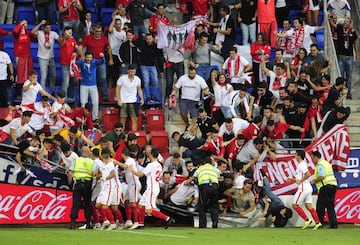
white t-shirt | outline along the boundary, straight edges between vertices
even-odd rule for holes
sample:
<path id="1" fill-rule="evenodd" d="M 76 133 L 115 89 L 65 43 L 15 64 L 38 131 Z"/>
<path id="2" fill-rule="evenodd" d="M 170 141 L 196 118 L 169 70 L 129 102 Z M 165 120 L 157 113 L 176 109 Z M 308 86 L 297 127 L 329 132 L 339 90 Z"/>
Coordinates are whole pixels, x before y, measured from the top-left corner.
<path id="1" fill-rule="evenodd" d="M 122 23 L 121 28 L 122 30 L 124 28 L 124 24 L 126 23 L 130 23 L 131 22 L 126 16 L 126 15 L 123 17 L 119 15 L 117 15 L 116 14 L 115 19 L 120 19 L 121 21 L 121 25 Z"/>
<path id="2" fill-rule="evenodd" d="M 232 132 L 235 134 L 240 130 L 244 130 L 245 129 L 249 126 L 249 122 L 243 119 L 239 118 L 234 118 L 232 119 L 233 125 L 233 127 L 231 131 L 227 130 L 226 127 L 225 122 L 220 126 L 219 131 L 219 135 L 222 136 L 225 134 L 223 133 L 228 133 L 228 134 Z"/>
<path id="3" fill-rule="evenodd" d="M 33 131 L 28 124 L 21 125 L 21 118 L 22 117 L 14 119 L 6 125 L 1 128 L 0 129 L 10 135 L 10 129 L 15 129 L 15 138 L 19 138 L 20 137 L 26 132 L 33 133 Z"/>
<path id="4" fill-rule="evenodd" d="M 270 77 L 269 91 L 271 91 L 276 98 L 279 99 L 280 97 L 279 92 L 279 88 L 281 87 L 285 87 L 286 81 L 287 81 L 287 77 L 285 75 L 278 77 L 280 84 L 279 86 L 273 83 L 277 82 L 276 83 L 279 81 L 275 81 L 277 77 L 274 71 L 269 71 L 270 75 L 269 77 Z"/>
<path id="5" fill-rule="evenodd" d="M 76 161 L 75 160 L 79 157 L 76 153 L 72 151 L 69 157 L 66 157 L 62 151 L 61 154 L 61 158 L 66 168 L 69 168 L 72 163 Z"/>
<path id="6" fill-rule="evenodd" d="M 309 171 L 307 165 L 305 161 L 304 160 L 300 162 L 297 167 L 295 176 L 296 180 L 301 180 L 308 171 Z M 308 179 L 306 179 L 299 185 L 298 190 L 303 191 L 312 191 L 312 187 Z"/>
<path id="7" fill-rule="evenodd" d="M 199 101 L 200 99 L 202 89 L 206 89 L 208 87 L 205 81 L 201 76 L 197 75 L 192 79 L 189 78 L 189 77 L 187 73 L 179 78 L 175 85 L 175 87 L 179 89 L 182 88 L 181 99 L 185 99 L 195 101 Z"/>
<path id="8" fill-rule="evenodd" d="M 144 168 L 142 172 L 145 174 L 147 183 L 147 190 L 151 191 L 152 192 L 159 192 L 160 188 L 159 182 L 161 177 L 162 170 L 162 166 L 157 160 L 150 163 Z"/>
<path id="9" fill-rule="evenodd" d="M 113 32 L 108 34 L 108 38 L 110 46 L 112 50 L 112 54 L 115 55 L 119 56 L 119 50 L 122 43 L 126 41 L 126 35 L 125 31 L 121 30 L 122 31 L 118 31 L 114 28 L 113 27 Z"/>
<path id="10" fill-rule="evenodd" d="M 107 163 L 104 163 L 99 169 L 101 173 L 102 177 L 104 180 L 102 183 L 103 184 L 102 187 L 105 188 L 113 188 L 117 186 L 116 177 L 116 176 L 110 179 L 105 179 L 106 178 L 109 176 L 112 171 L 115 171 L 116 174 L 114 163 L 111 161 Z"/>
<path id="11" fill-rule="evenodd" d="M 125 173 L 126 183 L 127 181 L 128 185 L 132 185 L 140 183 L 138 177 L 131 173 L 129 169 L 125 169 Z M 130 157 L 125 161 L 126 166 L 127 164 L 129 168 L 131 167 L 136 170 L 137 169 L 137 165 L 135 159 L 134 159 Z"/>
<path id="12" fill-rule="evenodd" d="M 22 101 L 22 105 L 34 104 L 36 100 L 37 95 L 39 91 L 43 90 L 42 86 L 38 83 L 34 84 L 36 85 L 31 85 L 27 91 L 25 92 L 23 92 Z M 23 88 L 31 83 L 30 80 L 26 80 L 24 83 Z"/>
<path id="13" fill-rule="evenodd" d="M 135 75 L 133 80 L 131 81 L 129 80 L 128 75 L 124 75 L 120 77 L 117 82 L 117 85 L 121 86 L 120 91 L 120 98 L 123 104 L 124 103 L 135 103 L 137 100 L 137 88 L 140 87 L 141 87 L 141 81 L 139 77 Z"/>
<path id="14" fill-rule="evenodd" d="M 311 37 L 310 34 L 313 34 L 315 31 L 315 27 L 313 26 L 305 25 L 304 28 L 304 34 L 303 49 L 304 47 L 307 51 L 307 53 L 310 53 L 310 47 L 312 43 Z M 296 30 L 294 29 L 290 29 L 290 30 L 286 32 L 288 36 L 292 37 L 293 33 Z"/>
<path id="15" fill-rule="evenodd" d="M 221 86 L 217 84 L 214 86 L 213 87 L 214 91 L 215 101 L 213 106 L 221 106 L 221 104 L 223 100 L 226 96 L 228 94 L 229 94 L 230 89 L 232 89 L 232 85 L 228 84 L 225 85 L 227 86 Z"/>
<path id="16" fill-rule="evenodd" d="M 51 109 L 50 105 L 44 107 L 42 103 L 43 102 L 36 102 L 34 106 L 36 112 L 32 114 L 31 121 L 30 119 L 29 125 L 33 128 L 37 130 L 42 130 L 45 124 L 49 124 L 50 120 Z"/>
<path id="17" fill-rule="evenodd" d="M 38 31 L 38 37 L 37 35 L 38 41 L 38 51 L 37 56 L 40 58 L 45 59 L 49 59 L 54 57 L 54 47 L 55 39 L 56 41 L 59 37 L 59 36 L 56 32 L 52 31 L 49 34 L 49 42 L 47 47 L 45 47 L 45 35 L 44 31 Z"/>
<path id="18" fill-rule="evenodd" d="M 11 62 L 10 56 L 5 52 L 0 50 L 0 80 L 7 80 L 7 72 L 8 64 L 12 63 Z"/>
<path id="19" fill-rule="evenodd" d="M 235 75 L 235 69 L 237 57 L 235 59 L 231 59 L 230 57 L 226 59 L 222 67 L 224 70 L 228 70 L 228 62 L 230 59 L 231 65 L 231 69 L 229 73 L 230 74 L 231 82 L 232 83 L 239 83 L 240 78 L 240 74 L 245 71 L 244 70 L 245 66 L 246 66 L 250 63 L 242 56 L 240 56 L 240 63 L 238 72 Z M 237 56 L 239 56 L 238 54 Z M 241 83 L 243 83 L 242 81 Z"/>
<path id="20" fill-rule="evenodd" d="M 185 185 L 183 181 L 178 187 L 178 188 L 175 193 L 173 193 L 170 197 L 171 200 L 174 204 L 179 205 L 186 205 L 188 200 L 193 196 L 196 198 L 199 197 L 199 194 L 197 185 Z"/>

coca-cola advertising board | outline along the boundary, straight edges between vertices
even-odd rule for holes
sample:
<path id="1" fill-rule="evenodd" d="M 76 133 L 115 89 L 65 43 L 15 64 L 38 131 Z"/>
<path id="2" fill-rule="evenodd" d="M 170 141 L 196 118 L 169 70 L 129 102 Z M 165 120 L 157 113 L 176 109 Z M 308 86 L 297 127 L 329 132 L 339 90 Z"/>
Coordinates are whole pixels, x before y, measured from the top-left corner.
<path id="1" fill-rule="evenodd" d="M 355 188 L 338 189 L 336 193 L 335 204 L 335 211 L 337 216 L 338 222 L 343 223 L 360 223 L 360 188 L 358 187 L 356 188 Z"/>
<path id="2" fill-rule="evenodd" d="M 33 186 L 29 186 L 9 184 L 0 184 L 0 224 L 43 224 L 66 223 L 70 222 L 70 215 L 72 203 L 72 191 L 57 190 L 52 188 L 46 188 Z M 76 221 L 85 221 L 82 209 L 79 213 L 79 219 Z"/>

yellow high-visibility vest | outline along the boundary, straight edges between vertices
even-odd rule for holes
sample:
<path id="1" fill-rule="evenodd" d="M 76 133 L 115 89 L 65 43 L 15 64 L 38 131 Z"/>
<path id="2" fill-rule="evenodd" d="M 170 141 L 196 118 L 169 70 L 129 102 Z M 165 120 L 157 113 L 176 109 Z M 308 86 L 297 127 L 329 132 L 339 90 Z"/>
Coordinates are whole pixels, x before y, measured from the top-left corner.
<path id="1" fill-rule="evenodd" d="M 318 172 L 318 166 L 321 165 L 325 168 L 325 171 L 326 175 L 324 179 L 320 181 L 317 181 L 315 184 L 318 190 L 319 191 L 322 186 L 328 185 L 332 185 L 337 186 L 337 181 L 334 175 L 333 169 L 331 164 L 327 161 L 323 159 L 320 159 L 315 168 L 315 172 L 314 173 L 315 179 L 319 177 Z"/>
<path id="2" fill-rule="evenodd" d="M 75 160 L 73 177 L 74 181 L 82 179 L 85 180 L 91 180 L 92 178 L 92 170 L 94 162 L 93 160 L 89 158 L 80 157 Z"/>
<path id="3" fill-rule="evenodd" d="M 212 165 L 208 163 L 206 164 L 201 166 L 196 170 L 198 178 L 198 184 L 200 185 L 206 183 L 218 183 L 218 174 L 216 170 L 213 165 Z"/>

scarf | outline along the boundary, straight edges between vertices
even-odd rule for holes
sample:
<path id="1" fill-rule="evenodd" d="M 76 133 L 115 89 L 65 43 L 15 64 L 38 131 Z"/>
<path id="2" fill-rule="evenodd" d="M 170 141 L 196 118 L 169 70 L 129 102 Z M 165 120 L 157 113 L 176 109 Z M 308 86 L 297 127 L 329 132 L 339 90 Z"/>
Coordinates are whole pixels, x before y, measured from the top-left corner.
<path id="1" fill-rule="evenodd" d="M 301 26 L 299 30 L 294 30 L 293 33 L 292 38 L 291 40 L 289 49 L 287 51 L 288 53 L 293 54 L 295 50 L 295 48 L 301 48 L 303 45 L 304 39 L 305 37 L 304 26 Z"/>
<path id="2" fill-rule="evenodd" d="M 71 59 L 70 66 L 70 77 L 74 77 L 79 80 L 82 79 L 80 74 L 80 70 L 78 66 L 76 64 L 76 55 L 73 55 Z"/>
<path id="3" fill-rule="evenodd" d="M 216 35 L 215 44 L 221 44 L 223 43 L 225 39 L 225 35 L 221 33 L 217 32 Z M 229 15 L 226 15 L 226 16 L 222 18 L 220 22 L 220 26 L 219 30 L 226 30 L 226 24 L 229 17 Z"/>
<path id="4" fill-rule="evenodd" d="M 230 58 L 228 59 L 227 66 L 228 69 L 227 70 L 228 76 L 231 77 L 238 75 L 240 67 L 240 56 L 238 55 L 237 54 L 234 62 L 235 64 L 234 71 L 232 74 L 232 66 L 233 60 Z"/>
<path id="5" fill-rule="evenodd" d="M 65 110 L 58 110 L 58 115 L 60 119 L 66 126 L 66 127 L 70 128 L 70 127 L 75 125 L 74 121 L 70 118 L 71 117 L 66 116 Z"/>
<path id="6" fill-rule="evenodd" d="M 284 38 L 279 38 L 279 43 L 280 41 L 279 47 L 281 50 L 285 50 L 287 53 L 290 48 L 291 40 L 291 38 L 287 37 L 282 37 Z M 287 33 L 285 32 L 287 31 L 283 30 L 279 33 Z"/>
<path id="7" fill-rule="evenodd" d="M 272 90 L 279 90 L 282 85 L 281 82 L 282 76 L 276 76 L 275 79 L 272 84 Z"/>
<path id="8" fill-rule="evenodd" d="M 45 36 L 44 46 L 46 49 L 50 49 L 50 33 L 46 33 L 44 30 L 44 38 Z"/>

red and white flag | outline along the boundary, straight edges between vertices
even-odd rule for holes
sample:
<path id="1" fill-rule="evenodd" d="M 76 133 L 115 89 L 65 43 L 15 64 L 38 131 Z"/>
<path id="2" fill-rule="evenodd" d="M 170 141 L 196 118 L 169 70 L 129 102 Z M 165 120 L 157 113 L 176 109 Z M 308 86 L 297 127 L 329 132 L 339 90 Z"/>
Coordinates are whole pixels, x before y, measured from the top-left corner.
<path id="1" fill-rule="evenodd" d="M 167 25 L 159 20 L 158 25 L 158 39 L 157 46 L 159 49 L 166 48 L 171 48 L 179 50 L 179 49 L 183 48 L 186 50 L 193 50 L 195 43 L 195 21 L 190 21 L 181 25 Z"/>

